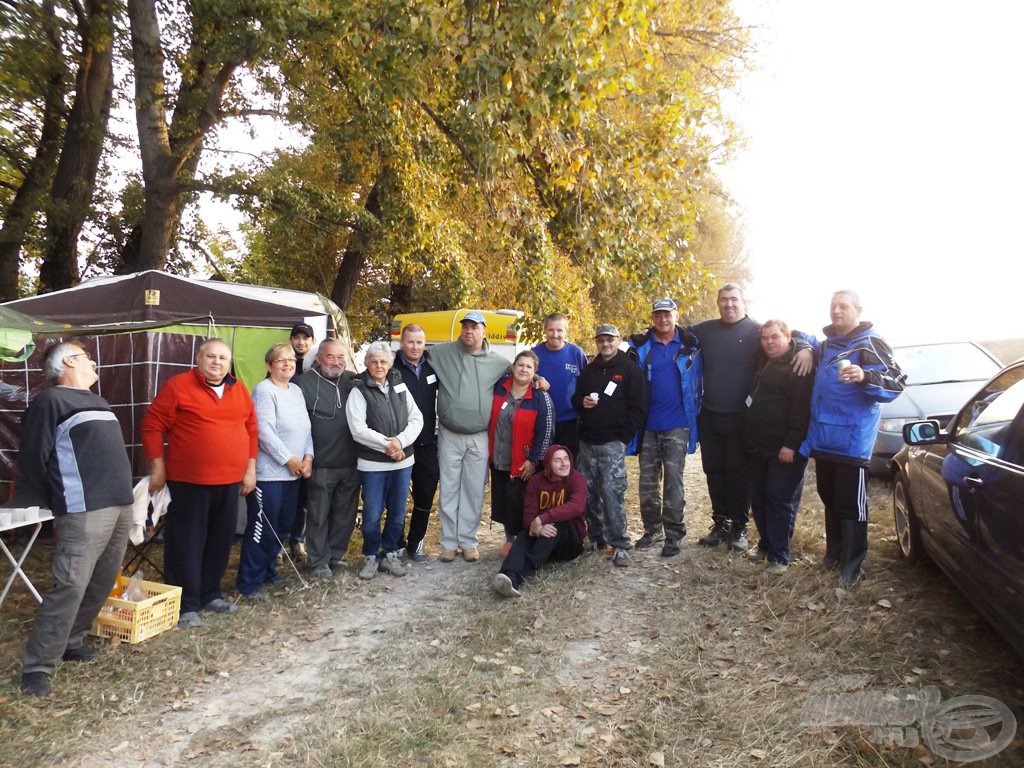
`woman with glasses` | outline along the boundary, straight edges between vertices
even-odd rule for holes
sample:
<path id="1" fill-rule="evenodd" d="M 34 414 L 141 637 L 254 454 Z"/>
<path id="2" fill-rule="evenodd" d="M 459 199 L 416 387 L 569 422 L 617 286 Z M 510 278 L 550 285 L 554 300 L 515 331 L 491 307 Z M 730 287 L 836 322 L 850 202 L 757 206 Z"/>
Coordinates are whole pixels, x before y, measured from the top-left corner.
<path id="1" fill-rule="evenodd" d="M 358 575 L 360 579 L 373 579 L 381 569 L 395 576 L 404 576 L 406 571 L 397 554 L 403 536 L 407 501 L 414 459 L 413 444 L 422 429 L 423 417 L 399 372 L 392 369 L 393 355 L 387 342 L 375 342 L 369 345 L 364 357 L 366 370 L 356 376 L 346 406 L 349 427 L 358 447 L 358 466 L 363 498 L 362 526 L 364 563 Z M 387 515 L 382 534 L 381 520 L 386 507 Z"/>
<path id="2" fill-rule="evenodd" d="M 261 586 L 278 581 L 276 556 L 281 547 L 280 537 L 291 531 L 298 504 L 300 479 L 310 477 L 314 452 L 310 421 L 302 392 L 296 384 L 290 382 L 295 370 L 296 358 L 290 343 L 272 345 L 265 357 L 269 375 L 254 387 L 253 396 L 259 431 L 259 450 L 256 463 L 257 489 L 247 497 L 248 521 L 242 544 L 236 588 L 244 597 L 266 598 Z"/>

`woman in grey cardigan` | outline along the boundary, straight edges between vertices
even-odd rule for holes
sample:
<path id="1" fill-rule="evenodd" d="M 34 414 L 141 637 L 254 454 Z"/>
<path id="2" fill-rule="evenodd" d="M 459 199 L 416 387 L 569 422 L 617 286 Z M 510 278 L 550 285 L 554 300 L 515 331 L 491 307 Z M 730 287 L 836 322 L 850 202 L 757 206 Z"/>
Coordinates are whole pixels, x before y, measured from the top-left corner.
<path id="1" fill-rule="evenodd" d="M 267 378 L 257 384 L 252 394 L 259 430 L 259 449 L 256 465 L 257 488 L 247 497 L 248 521 L 242 544 L 236 588 L 244 597 L 257 598 L 266 597 L 261 585 L 277 582 L 276 557 L 281 547 L 280 536 L 290 532 L 298 506 L 300 478 L 308 478 L 312 472 L 313 448 L 310 422 L 303 394 L 297 385 L 289 382 L 295 372 L 296 356 L 289 343 L 280 343 L 272 346 L 264 357 L 269 371 Z"/>

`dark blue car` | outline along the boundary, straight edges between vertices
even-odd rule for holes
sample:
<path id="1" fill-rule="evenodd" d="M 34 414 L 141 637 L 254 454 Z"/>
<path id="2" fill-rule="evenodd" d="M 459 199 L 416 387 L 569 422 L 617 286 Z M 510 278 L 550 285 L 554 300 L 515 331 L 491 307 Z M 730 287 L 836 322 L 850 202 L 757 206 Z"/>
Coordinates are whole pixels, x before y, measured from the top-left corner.
<path id="1" fill-rule="evenodd" d="M 948 431 L 936 420 L 911 422 L 903 427 L 905 446 L 894 458 L 893 509 L 898 542 L 901 554 L 911 562 L 928 557 L 937 564 L 972 603 L 1019 652 L 1024 652 L 1024 359 L 1003 369 L 969 400 L 949 424 Z"/>

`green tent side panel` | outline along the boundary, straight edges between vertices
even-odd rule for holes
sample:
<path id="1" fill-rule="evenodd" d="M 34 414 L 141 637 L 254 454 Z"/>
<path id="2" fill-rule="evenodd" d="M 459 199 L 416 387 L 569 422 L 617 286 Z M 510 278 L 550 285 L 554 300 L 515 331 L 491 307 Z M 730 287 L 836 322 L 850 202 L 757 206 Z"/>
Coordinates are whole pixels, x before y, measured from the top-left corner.
<path id="1" fill-rule="evenodd" d="M 274 343 L 289 343 L 289 329 L 275 328 L 236 327 L 231 329 L 230 341 L 236 376 L 244 382 L 251 392 L 257 383 L 265 378 L 267 374 L 265 354 Z"/>
<path id="2" fill-rule="evenodd" d="M 266 377 L 267 371 L 264 359 L 267 351 L 274 343 L 288 343 L 290 330 L 283 328 L 263 328 L 243 326 L 213 326 L 180 324 L 160 327 L 157 332 L 221 338 L 227 343 L 232 352 L 232 359 L 235 375 L 244 382 L 251 392 L 257 383 Z"/>

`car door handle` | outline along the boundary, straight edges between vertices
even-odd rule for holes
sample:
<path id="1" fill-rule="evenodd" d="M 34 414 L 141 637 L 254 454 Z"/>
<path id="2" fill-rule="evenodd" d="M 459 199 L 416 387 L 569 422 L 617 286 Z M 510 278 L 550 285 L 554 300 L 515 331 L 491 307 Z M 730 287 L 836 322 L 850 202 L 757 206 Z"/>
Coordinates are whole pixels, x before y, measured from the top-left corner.
<path id="1" fill-rule="evenodd" d="M 981 478 L 974 476 L 965 476 L 963 479 L 965 487 L 972 492 L 977 490 L 983 487 L 984 482 Z"/>

